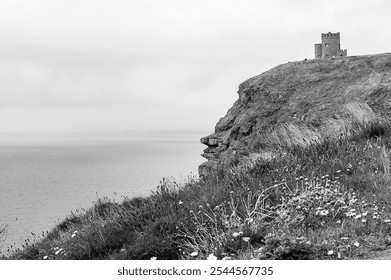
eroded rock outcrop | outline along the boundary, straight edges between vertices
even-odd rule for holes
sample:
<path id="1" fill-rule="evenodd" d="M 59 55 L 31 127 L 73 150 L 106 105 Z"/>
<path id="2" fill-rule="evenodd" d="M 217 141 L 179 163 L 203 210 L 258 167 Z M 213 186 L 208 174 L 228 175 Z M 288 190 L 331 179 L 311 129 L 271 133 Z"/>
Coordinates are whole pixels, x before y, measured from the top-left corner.
<path id="1" fill-rule="evenodd" d="M 313 142 L 320 142 L 327 137 L 336 137 L 340 134 L 349 134 L 353 128 L 354 124 L 389 120 L 391 115 L 391 54 L 382 54 L 322 60 L 308 60 L 283 64 L 271 69 L 240 84 L 238 92 L 239 98 L 228 111 L 226 115 L 220 119 L 216 125 L 214 133 L 201 139 L 201 143 L 206 145 L 203 155 L 208 161 L 202 164 L 199 169 L 200 175 L 205 174 L 211 169 L 233 163 L 238 164 L 252 154 L 269 154 L 273 149 L 273 145 L 309 144 Z"/>

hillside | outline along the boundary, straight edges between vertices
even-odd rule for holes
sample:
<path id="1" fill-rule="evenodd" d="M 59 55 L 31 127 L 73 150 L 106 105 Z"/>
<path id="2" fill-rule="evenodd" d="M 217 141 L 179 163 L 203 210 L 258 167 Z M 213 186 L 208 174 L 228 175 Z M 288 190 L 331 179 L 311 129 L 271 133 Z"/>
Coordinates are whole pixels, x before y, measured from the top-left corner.
<path id="1" fill-rule="evenodd" d="M 1 258 L 12 259 L 271 259 L 342 259 L 387 258 L 391 245 L 391 182 L 390 165 L 391 143 L 391 54 L 376 55 L 324 60 L 309 60 L 284 64 L 243 82 L 239 87 L 239 98 L 225 116 L 218 121 L 214 133 L 201 139 L 207 147 L 203 155 L 209 160 L 200 166 L 200 178 L 190 178 L 184 182 L 164 180 L 149 197 L 124 198 L 119 202 L 102 197 L 91 209 L 74 211 L 50 232 L 26 240 L 22 250 L 9 248 Z"/>
<path id="2" fill-rule="evenodd" d="M 276 147 L 298 145 L 307 146 L 311 143 L 320 143 L 327 137 L 338 138 L 341 133 L 350 134 L 355 128 L 356 124 L 383 122 L 388 122 L 391 115 L 391 54 L 374 55 L 322 60 L 308 60 L 283 64 L 247 80 L 240 85 L 238 90 L 239 98 L 229 110 L 225 116 L 220 119 L 216 125 L 214 133 L 201 139 L 202 143 L 208 146 L 202 155 L 209 161 L 200 166 L 200 173 L 203 174 L 218 164 L 230 164 L 238 160 L 245 162 L 249 155 L 269 158 Z"/>

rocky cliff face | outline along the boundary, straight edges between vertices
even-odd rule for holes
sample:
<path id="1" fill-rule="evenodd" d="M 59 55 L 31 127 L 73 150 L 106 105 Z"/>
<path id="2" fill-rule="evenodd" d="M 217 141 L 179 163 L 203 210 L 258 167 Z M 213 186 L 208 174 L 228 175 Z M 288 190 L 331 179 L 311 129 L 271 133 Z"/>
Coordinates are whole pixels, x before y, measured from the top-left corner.
<path id="1" fill-rule="evenodd" d="M 282 64 L 258 76 L 249 79 L 240 84 L 238 92 L 239 98 L 228 111 L 226 115 L 220 119 L 216 125 L 214 133 L 201 139 L 202 144 L 208 145 L 203 154 L 208 161 L 201 165 L 199 171 L 201 176 L 211 169 L 228 164 L 241 164 L 255 156 L 266 158 L 271 158 L 274 150 L 287 145 L 307 145 L 314 142 L 320 142 L 328 137 L 338 137 L 352 133 L 357 125 L 376 122 L 389 122 L 391 114 L 391 54 L 374 55 L 340 58 L 334 58 L 326 60 L 309 60 Z"/>

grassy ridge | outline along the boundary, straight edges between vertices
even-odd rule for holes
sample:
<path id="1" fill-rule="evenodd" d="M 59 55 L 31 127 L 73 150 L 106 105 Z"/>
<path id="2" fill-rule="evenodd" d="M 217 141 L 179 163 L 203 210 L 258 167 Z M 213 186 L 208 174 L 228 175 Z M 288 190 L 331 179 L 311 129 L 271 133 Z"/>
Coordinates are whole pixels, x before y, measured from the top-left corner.
<path id="1" fill-rule="evenodd" d="M 157 190 L 148 197 L 126 198 L 118 202 L 105 198 L 99 199 L 91 209 L 74 212 L 50 232 L 39 237 L 35 236 L 24 244 L 22 250 L 11 251 L 11 259 L 202 259 L 210 258 L 227 259 L 329 259 L 363 258 L 369 251 L 385 249 L 391 242 L 391 225 L 390 150 L 391 146 L 389 126 L 374 124 L 364 126 L 348 137 L 335 138 L 308 145 L 289 145 L 275 150 L 274 154 L 278 155 L 267 160 L 256 157 L 240 167 L 227 167 L 200 179 L 189 178 L 185 183 L 163 180 Z"/>

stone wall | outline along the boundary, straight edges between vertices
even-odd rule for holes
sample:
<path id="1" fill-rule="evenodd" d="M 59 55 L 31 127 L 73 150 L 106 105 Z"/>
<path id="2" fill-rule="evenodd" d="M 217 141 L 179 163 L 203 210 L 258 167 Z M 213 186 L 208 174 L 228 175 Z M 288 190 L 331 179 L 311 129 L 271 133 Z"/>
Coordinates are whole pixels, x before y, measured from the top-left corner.
<path id="1" fill-rule="evenodd" d="M 321 59 L 322 57 L 322 44 L 315 44 L 315 59 Z"/>
<path id="2" fill-rule="evenodd" d="M 327 58 L 335 56 L 337 56 L 340 49 L 340 33 L 332 33 L 328 33 L 322 34 L 322 58 Z"/>

